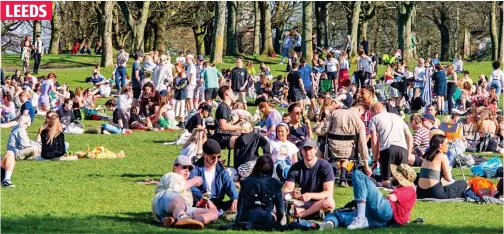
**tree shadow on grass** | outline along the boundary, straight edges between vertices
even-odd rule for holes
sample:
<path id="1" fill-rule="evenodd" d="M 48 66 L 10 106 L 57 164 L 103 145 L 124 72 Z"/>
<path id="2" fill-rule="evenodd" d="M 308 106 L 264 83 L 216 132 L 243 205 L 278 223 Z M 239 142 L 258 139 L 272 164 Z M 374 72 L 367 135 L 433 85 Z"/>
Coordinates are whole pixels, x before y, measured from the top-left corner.
<path id="1" fill-rule="evenodd" d="M 41 233 L 94 233 L 117 232 L 150 233 L 156 232 L 189 233 L 201 233 L 195 231 L 175 229 L 166 229 L 153 223 L 150 212 L 127 212 L 125 213 L 94 215 L 80 215 L 58 216 L 47 214 L 20 216 L 8 216 L 2 215 L 2 225 L 1 229 L 2 233 L 30 233 L 34 232 Z M 462 226 L 434 225 L 425 223 L 423 224 L 410 224 L 400 227 L 361 230 L 358 232 L 377 233 L 428 233 L 430 234 L 439 233 L 502 233 L 502 227 L 466 226 Z M 206 233 L 212 234 L 223 233 L 217 229 L 219 225 L 208 225 L 204 231 Z M 248 232 L 242 231 L 238 232 L 234 231 L 229 231 L 225 233 L 238 233 L 242 234 L 247 233 L 253 234 L 264 233 L 279 233 L 277 232 L 250 231 Z M 356 233 L 343 228 L 338 228 L 337 230 L 327 231 L 324 233 Z M 312 231 L 307 233 L 317 233 Z M 299 234 L 299 231 L 294 232 Z"/>

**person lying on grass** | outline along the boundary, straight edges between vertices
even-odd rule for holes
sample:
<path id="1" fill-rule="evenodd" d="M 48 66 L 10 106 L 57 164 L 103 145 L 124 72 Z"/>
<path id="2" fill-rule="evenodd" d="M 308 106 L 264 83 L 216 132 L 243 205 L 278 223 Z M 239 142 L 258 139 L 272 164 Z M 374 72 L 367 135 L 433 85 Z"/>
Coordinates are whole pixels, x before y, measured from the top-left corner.
<path id="1" fill-rule="evenodd" d="M 354 200 L 357 204 L 357 211 L 347 212 L 336 212 L 328 214 L 325 218 L 323 223 L 318 224 L 324 230 L 330 230 L 339 226 L 346 227 L 350 230 L 372 227 L 385 227 L 391 224 L 402 225 L 406 224 L 410 219 L 411 211 L 416 203 L 416 196 L 415 187 L 413 183 L 416 178 L 416 171 L 408 165 L 403 163 L 398 166 L 393 164 L 390 165 L 393 178 L 391 183 L 394 188 L 393 192 L 387 195 L 383 195 L 369 178 L 362 172 L 358 170 L 354 171 L 352 175 Z"/>
<path id="2" fill-rule="evenodd" d="M 189 157 L 183 156 L 178 156 L 174 162 L 173 172 L 168 173 L 161 177 L 160 182 L 155 190 L 155 195 L 152 201 L 152 213 L 153 217 L 156 222 L 162 222 L 164 227 L 169 227 L 195 229 L 204 229 L 204 224 L 207 224 L 218 219 L 218 212 L 215 210 L 200 208 L 196 208 L 192 207 L 193 199 L 190 188 L 194 186 L 201 186 L 204 181 L 199 175 L 188 180 L 190 173 L 194 168 Z"/>
<path id="3" fill-rule="evenodd" d="M 190 179 L 198 176 L 203 178 L 203 183 L 197 186 L 191 188 L 194 200 L 198 201 L 206 194 L 210 193 L 210 199 L 206 202 L 205 207 L 213 210 L 236 211 L 237 209 L 237 205 L 238 193 L 233 180 L 222 164 L 219 160 L 221 156 L 221 148 L 218 142 L 212 139 L 208 139 L 203 145 L 203 156 L 195 164 L 196 168 L 191 172 Z M 224 201 L 225 195 L 226 195 L 231 199 L 228 201 Z"/>
<path id="4" fill-rule="evenodd" d="M 132 132 L 129 128 L 129 120 L 126 113 L 121 109 L 120 108 L 116 108 L 116 100 L 114 99 L 109 99 L 105 104 L 106 108 L 111 111 L 113 112 L 113 117 L 108 121 L 110 122 L 101 126 L 103 134 L 128 134 Z"/>

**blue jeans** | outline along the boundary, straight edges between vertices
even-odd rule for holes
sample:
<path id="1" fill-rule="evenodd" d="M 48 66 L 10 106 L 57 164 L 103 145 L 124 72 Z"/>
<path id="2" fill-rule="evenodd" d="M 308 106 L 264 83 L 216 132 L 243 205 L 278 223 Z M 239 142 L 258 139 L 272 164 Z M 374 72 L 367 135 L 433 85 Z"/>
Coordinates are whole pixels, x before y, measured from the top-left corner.
<path id="1" fill-rule="evenodd" d="M 366 201 L 366 211 L 365 213 L 370 227 L 385 227 L 393 218 L 393 212 L 389 200 L 385 198 L 372 182 L 363 172 L 357 170 L 353 172 L 352 177 L 354 196 L 355 201 Z M 334 212 L 329 214 L 325 217 L 324 221 L 332 221 L 336 227 L 341 226 L 345 227 L 351 224 L 354 218 L 357 217 L 357 212 Z"/>
<path id="2" fill-rule="evenodd" d="M 288 60 L 289 58 L 289 49 L 291 48 L 282 48 L 282 56 L 281 63 L 285 62 L 284 61 L 285 56 Z"/>
<path id="3" fill-rule="evenodd" d="M 493 80 L 491 84 L 491 87 L 495 88 L 496 90 L 497 95 L 500 95 L 502 88 L 501 81 L 499 80 Z"/>
<path id="4" fill-rule="evenodd" d="M 116 70 L 115 77 L 116 87 L 119 94 L 121 90 L 121 89 L 126 83 L 126 72 L 127 72 L 125 67 L 118 67 Z"/>
<path id="5" fill-rule="evenodd" d="M 107 131 L 111 133 L 112 134 L 120 134 L 122 133 L 122 129 L 116 126 L 109 124 L 102 124 L 102 129 Z"/>

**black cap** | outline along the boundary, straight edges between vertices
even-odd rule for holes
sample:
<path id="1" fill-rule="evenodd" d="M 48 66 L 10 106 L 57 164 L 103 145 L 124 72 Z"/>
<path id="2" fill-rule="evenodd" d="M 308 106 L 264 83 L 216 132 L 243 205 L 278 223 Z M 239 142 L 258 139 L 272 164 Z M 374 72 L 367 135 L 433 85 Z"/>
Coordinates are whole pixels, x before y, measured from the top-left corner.
<path id="1" fill-rule="evenodd" d="M 203 152 L 206 154 L 217 154 L 221 152 L 221 148 L 218 142 L 213 139 L 209 139 L 204 143 L 203 148 Z"/>

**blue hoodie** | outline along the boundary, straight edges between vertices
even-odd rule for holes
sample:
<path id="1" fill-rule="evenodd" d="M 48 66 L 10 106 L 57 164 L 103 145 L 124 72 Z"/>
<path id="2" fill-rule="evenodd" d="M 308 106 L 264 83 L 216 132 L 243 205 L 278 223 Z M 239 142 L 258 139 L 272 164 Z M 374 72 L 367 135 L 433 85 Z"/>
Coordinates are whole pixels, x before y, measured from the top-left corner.
<path id="1" fill-rule="evenodd" d="M 211 199 L 214 200 L 223 201 L 226 195 L 232 200 L 238 200 L 238 193 L 235 185 L 233 180 L 220 162 L 217 163 L 215 175 L 216 177 L 214 181 L 216 184 L 216 195 L 211 195 Z M 194 163 L 195 169 L 192 170 L 190 174 L 189 179 L 198 176 L 202 177 L 203 181 L 202 185 L 198 187 L 194 186 L 190 188 L 195 202 L 199 201 L 202 198 L 203 194 L 207 192 L 207 185 L 204 173 L 204 159 L 202 156 L 199 160 Z"/>

